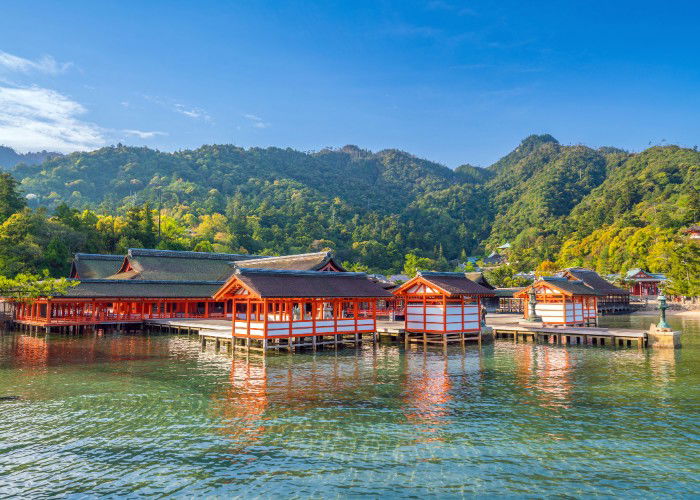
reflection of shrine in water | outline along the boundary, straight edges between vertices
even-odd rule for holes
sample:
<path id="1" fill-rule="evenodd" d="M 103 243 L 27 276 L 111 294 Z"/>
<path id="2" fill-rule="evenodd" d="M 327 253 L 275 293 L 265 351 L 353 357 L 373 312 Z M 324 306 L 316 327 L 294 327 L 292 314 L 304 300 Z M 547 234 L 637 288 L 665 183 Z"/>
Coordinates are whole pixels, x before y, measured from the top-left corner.
<path id="1" fill-rule="evenodd" d="M 574 365 L 571 353 L 568 349 L 560 349 L 547 346 L 540 346 L 533 344 L 521 344 L 514 346 L 515 374 L 516 382 L 522 387 L 536 390 L 535 396 L 542 407 L 569 407 L 574 387 L 573 374 Z"/>
<path id="2" fill-rule="evenodd" d="M 404 362 L 403 411 L 408 421 L 414 425 L 419 433 L 417 440 L 421 442 L 441 441 L 440 431 L 446 428 L 454 412 L 455 389 L 462 383 L 468 383 L 472 379 L 480 383 L 481 371 L 481 351 L 470 350 L 466 352 L 460 350 L 457 354 L 449 354 L 425 351 L 419 352 L 406 352 Z"/>
<path id="3" fill-rule="evenodd" d="M 232 453 L 241 453 L 247 447 L 263 441 L 266 435 L 277 435 L 284 432 L 283 423 L 287 418 L 293 418 L 297 427 L 308 428 L 308 432 L 322 432 L 323 423 L 317 419 L 320 411 L 323 420 L 348 419 L 348 408 L 356 409 L 373 406 L 395 412 L 396 418 L 403 416 L 414 425 L 421 440 L 439 440 L 438 433 L 448 420 L 452 411 L 454 384 L 472 383 L 472 379 L 480 381 L 481 363 L 479 351 L 446 355 L 442 353 L 405 353 L 402 349 L 388 347 L 380 349 L 367 349 L 350 353 L 266 357 L 233 355 L 228 381 L 222 389 L 213 394 L 211 406 L 212 416 L 220 422 L 216 430 L 233 441 Z M 386 407 L 387 401 L 401 401 L 396 408 Z"/>
<path id="4" fill-rule="evenodd" d="M 287 414 L 305 419 L 318 407 L 342 417 L 344 400 L 353 405 L 367 398 L 364 392 L 371 388 L 377 377 L 378 366 L 387 364 L 388 360 L 376 352 L 356 351 L 347 355 L 301 355 L 292 357 L 282 356 L 263 357 L 259 356 L 235 355 L 230 360 L 231 365 L 228 382 L 223 389 L 213 395 L 212 412 L 221 421 L 220 432 L 238 443 L 237 451 L 261 439 L 265 434 L 280 431 L 270 427 L 270 418 L 267 412 L 273 411 L 277 417 Z M 316 428 L 319 423 L 309 420 L 298 424 Z"/>
<path id="5" fill-rule="evenodd" d="M 12 335 L 8 340 L 11 344 L 8 358 L 4 361 L 8 366 L 38 369 L 53 366 L 68 366 L 76 364 L 106 363 L 124 361 L 131 361 L 159 356 L 164 357 L 168 355 L 168 344 L 163 342 L 152 342 L 150 338 L 146 338 L 139 336 L 123 336 L 106 338 L 96 334 L 91 337 L 81 337 L 77 338 L 67 337 L 20 335 Z M 36 372 L 26 372 L 32 374 Z"/>

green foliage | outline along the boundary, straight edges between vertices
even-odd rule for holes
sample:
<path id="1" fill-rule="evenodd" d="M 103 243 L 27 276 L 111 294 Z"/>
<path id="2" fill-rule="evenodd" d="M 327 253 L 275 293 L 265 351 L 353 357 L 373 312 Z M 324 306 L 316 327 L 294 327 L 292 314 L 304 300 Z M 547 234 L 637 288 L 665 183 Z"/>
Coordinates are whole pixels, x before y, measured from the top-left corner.
<path id="1" fill-rule="evenodd" d="M 0 223 L 3 222 L 13 214 L 20 210 L 26 205 L 18 190 L 18 186 L 17 181 L 8 173 L 4 172 L 0 174 Z"/>
<path id="2" fill-rule="evenodd" d="M 36 194 L 39 205 L 54 209 L 52 217 L 43 209 L 27 210 L 13 179 L 5 174 L 0 181 L 0 232 L 0 272 L 8 275 L 47 268 L 52 276 L 65 275 L 73 252 L 125 252 L 130 247 L 251 253 L 266 255 L 309 252 L 332 248 L 350 268 L 390 274 L 402 269 L 412 276 L 416 269 L 452 270 L 469 255 L 485 255 L 507 240 L 511 245 L 508 269 L 493 270 L 495 283 L 515 287 L 514 273 L 533 270 L 545 259 L 560 266 L 585 265 L 607 274 L 635 267 L 674 274 L 681 261 L 673 259 L 681 239 L 680 229 L 700 220 L 700 152 L 673 146 L 652 148 L 635 155 L 617 149 L 562 145 L 547 134 L 529 136 L 512 152 L 485 170 L 465 164 L 453 170 L 394 149 L 374 153 L 352 146 L 312 153 L 276 148 L 241 148 L 229 145 L 215 145 L 171 153 L 121 146 L 53 158 L 39 165 L 19 165 L 14 170 L 24 192 Z"/>
<path id="3" fill-rule="evenodd" d="M 54 279 L 50 278 L 47 271 L 42 274 L 36 274 L 22 273 L 18 274 L 13 278 L 8 278 L 4 276 L 0 276 L 0 296 L 20 300 L 30 301 L 39 297 L 48 298 L 65 293 L 70 288 L 79 284 L 75 281 L 70 281 L 64 278 Z"/>
<path id="4" fill-rule="evenodd" d="M 412 253 L 410 253 L 405 255 L 405 260 L 403 268 L 403 274 L 407 275 L 410 278 L 414 277 L 419 270 L 435 270 L 435 261 L 425 257 L 420 257 Z"/>
<path id="5" fill-rule="evenodd" d="M 668 278 L 670 283 L 665 292 L 676 295 L 689 296 L 695 297 L 700 296 L 700 245 L 694 242 L 683 242 L 675 247 L 671 253 L 670 257 Z"/>
<path id="6" fill-rule="evenodd" d="M 484 276 L 488 282 L 497 287 L 523 287 L 529 285 L 529 281 L 523 278 L 514 276 L 518 273 L 512 265 L 503 265 L 484 272 Z"/>

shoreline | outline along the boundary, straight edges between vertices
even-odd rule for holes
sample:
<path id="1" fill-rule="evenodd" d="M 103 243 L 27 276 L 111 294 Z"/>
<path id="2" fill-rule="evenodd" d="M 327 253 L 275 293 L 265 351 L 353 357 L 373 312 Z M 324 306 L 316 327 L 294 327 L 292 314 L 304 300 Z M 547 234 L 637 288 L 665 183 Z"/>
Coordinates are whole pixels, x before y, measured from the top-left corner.
<path id="1" fill-rule="evenodd" d="M 691 318 L 695 318 L 700 319 L 700 310 L 676 310 L 666 309 L 666 316 L 677 316 Z M 657 315 L 658 317 L 659 312 L 658 310 L 641 310 L 630 313 L 632 315 Z"/>

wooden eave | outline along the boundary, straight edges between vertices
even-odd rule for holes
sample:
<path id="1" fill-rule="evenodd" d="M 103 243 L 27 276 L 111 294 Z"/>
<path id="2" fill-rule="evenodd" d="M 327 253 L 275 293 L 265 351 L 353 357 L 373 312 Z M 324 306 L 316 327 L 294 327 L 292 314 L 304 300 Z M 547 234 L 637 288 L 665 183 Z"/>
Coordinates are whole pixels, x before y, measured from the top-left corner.
<path id="1" fill-rule="evenodd" d="M 536 288 L 540 286 L 548 286 L 556 290 L 563 295 L 570 297 L 576 295 L 572 292 L 568 291 L 556 286 L 554 283 L 546 281 L 540 281 L 542 282 L 535 283 L 514 294 L 514 298 L 527 298 L 530 289 L 534 287 Z"/>
<path id="2" fill-rule="evenodd" d="M 430 286 L 431 288 L 435 288 L 441 291 L 443 295 L 451 297 L 459 296 L 463 294 L 453 294 L 445 290 L 439 286 L 433 283 L 421 276 L 416 276 L 403 284 L 394 290 L 391 291 L 392 294 L 399 296 L 419 296 L 430 295 L 428 294 L 408 294 L 403 291 L 417 284 L 422 284 L 425 286 Z"/>

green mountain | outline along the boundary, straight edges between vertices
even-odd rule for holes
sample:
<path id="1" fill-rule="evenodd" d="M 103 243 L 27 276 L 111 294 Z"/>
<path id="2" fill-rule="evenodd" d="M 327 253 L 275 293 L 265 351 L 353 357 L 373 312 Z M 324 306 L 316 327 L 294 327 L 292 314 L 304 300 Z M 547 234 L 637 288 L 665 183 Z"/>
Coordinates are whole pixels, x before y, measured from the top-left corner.
<path id="1" fill-rule="evenodd" d="M 13 149 L 9 147 L 0 145 L 0 169 L 8 169 L 22 163 L 33 165 L 40 163 L 49 159 L 60 155 L 60 153 L 49 152 L 45 151 L 38 152 L 18 153 Z"/>
<path id="2" fill-rule="evenodd" d="M 215 145 L 171 153 L 120 145 L 53 158 L 37 165 L 19 165 L 13 171 L 24 193 L 34 194 L 32 203 L 53 208 L 63 202 L 80 209 L 92 208 L 99 214 L 121 214 L 147 203 L 151 208 L 163 205 L 174 226 L 185 228 L 157 240 L 162 247 L 201 248 L 262 253 L 305 251 L 324 246 L 335 248 L 342 257 L 377 271 L 399 271 L 407 252 L 437 260 L 443 268 L 448 260 L 486 252 L 509 240 L 513 246 L 513 256 L 519 268 L 530 269 L 544 259 L 591 265 L 614 272 L 623 262 L 601 261 L 601 248 L 591 250 L 586 238 L 614 227 L 627 232 L 656 227 L 664 231 L 664 241 L 679 237 L 679 229 L 700 220 L 700 152 L 675 146 L 655 147 L 635 155 L 612 147 L 593 149 L 581 145 L 565 146 L 549 135 L 532 135 L 488 169 L 465 164 L 454 170 L 394 149 L 375 153 L 352 146 L 309 153 L 277 148 L 241 148 L 230 145 Z M 643 248 L 631 252 L 624 263 L 648 264 Z M 131 244 L 153 240 L 133 233 Z M 118 231 L 112 225 L 113 241 L 119 239 Z M 652 262 L 652 271 L 664 268 Z"/>

